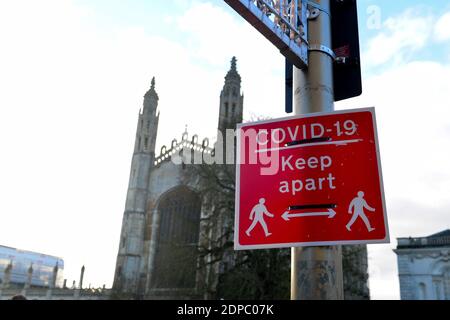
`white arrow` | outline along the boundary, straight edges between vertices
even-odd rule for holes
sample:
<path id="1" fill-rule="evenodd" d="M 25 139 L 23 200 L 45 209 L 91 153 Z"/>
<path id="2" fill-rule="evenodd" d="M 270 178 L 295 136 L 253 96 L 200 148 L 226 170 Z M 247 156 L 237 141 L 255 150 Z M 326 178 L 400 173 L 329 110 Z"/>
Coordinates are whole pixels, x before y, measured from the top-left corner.
<path id="1" fill-rule="evenodd" d="M 316 216 L 328 216 L 329 219 L 331 219 L 335 217 L 337 212 L 332 209 L 329 209 L 328 212 L 322 212 L 308 213 L 290 214 L 289 211 L 286 211 L 282 216 L 282 218 L 286 221 L 290 221 L 290 218 L 311 217 Z"/>

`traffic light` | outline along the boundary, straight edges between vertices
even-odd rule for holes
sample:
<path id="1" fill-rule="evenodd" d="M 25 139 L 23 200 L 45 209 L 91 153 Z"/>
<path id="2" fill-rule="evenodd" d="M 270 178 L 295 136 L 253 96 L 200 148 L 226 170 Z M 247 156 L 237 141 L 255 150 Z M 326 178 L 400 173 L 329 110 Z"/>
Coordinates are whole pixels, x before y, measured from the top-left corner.
<path id="1" fill-rule="evenodd" d="M 336 56 L 333 68 L 334 80 L 334 100 L 339 101 L 355 97 L 361 95 L 362 91 L 362 84 L 360 54 L 358 19 L 356 0 L 331 0 L 331 20 L 333 50 Z M 293 85 L 293 65 L 290 61 L 286 59 L 286 113 L 292 113 L 293 109 L 292 103 Z"/>
<path id="2" fill-rule="evenodd" d="M 331 0 L 332 38 L 333 49 L 337 57 L 334 66 L 334 87 L 335 101 L 338 101 L 355 97 L 362 94 L 362 85 L 359 38 L 357 6 L 356 0 Z"/>

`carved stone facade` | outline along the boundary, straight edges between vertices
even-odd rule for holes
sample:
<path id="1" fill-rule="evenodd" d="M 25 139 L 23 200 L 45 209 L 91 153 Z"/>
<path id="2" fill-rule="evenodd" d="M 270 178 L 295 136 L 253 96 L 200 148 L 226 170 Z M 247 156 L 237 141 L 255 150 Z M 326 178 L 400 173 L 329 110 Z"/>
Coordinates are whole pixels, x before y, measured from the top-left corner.
<path id="1" fill-rule="evenodd" d="M 190 175 L 187 158 L 200 159 L 204 156 L 215 156 L 215 149 L 211 147 L 208 139 L 200 141 L 197 135 L 190 137 L 186 131 L 179 140 L 174 138 L 169 147 L 163 146 L 159 156 L 155 157 L 155 148 L 159 118 L 158 105 L 159 98 L 155 88 L 155 81 L 153 78 L 151 87 L 144 97 L 144 108 L 139 114 L 135 148 L 133 156 L 117 261 L 113 289 L 118 298 L 158 299 L 181 298 L 208 298 L 202 289 L 206 286 L 208 281 L 215 281 L 210 273 L 216 271 L 201 267 L 202 263 L 197 255 L 197 245 L 203 241 L 201 220 L 209 214 L 204 209 L 199 195 L 197 182 Z M 237 71 L 236 61 L 233 57 L 230 69 L 225 78 L 225 84 L 220 96 L 220 106 L 218 130 L 235 129 L 237 123 L 242 122 L 243 106 L 243 96 L 241 92 L 241 78 Z"/>
<path id="2" fill-rule="evenodd" d="M 399 238 L 397 249 L 393 251 L 397 254 L 401 296 L 401 300 L 450 300 L 450 229 L 436 234 L 422 238 Z"/>

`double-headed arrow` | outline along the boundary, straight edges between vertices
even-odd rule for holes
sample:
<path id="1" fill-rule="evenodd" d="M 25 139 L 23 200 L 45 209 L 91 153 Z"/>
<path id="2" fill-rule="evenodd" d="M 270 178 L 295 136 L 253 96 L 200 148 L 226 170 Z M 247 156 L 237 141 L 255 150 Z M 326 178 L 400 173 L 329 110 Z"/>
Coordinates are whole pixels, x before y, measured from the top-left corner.
<path id="1" fill-rule="evenodd" d="M 329 219 L 331 219 L 335 217 L 337 212 L 332 209 L 330 209 L 326 212 L 322 212 L 306 213 L 290 214 L 289 211 L 286 211 L 282 216 L 282 218 L 286 221 L 290 221 L 290 218 L 312 217 L 315 216 L 328 216 Z"/>

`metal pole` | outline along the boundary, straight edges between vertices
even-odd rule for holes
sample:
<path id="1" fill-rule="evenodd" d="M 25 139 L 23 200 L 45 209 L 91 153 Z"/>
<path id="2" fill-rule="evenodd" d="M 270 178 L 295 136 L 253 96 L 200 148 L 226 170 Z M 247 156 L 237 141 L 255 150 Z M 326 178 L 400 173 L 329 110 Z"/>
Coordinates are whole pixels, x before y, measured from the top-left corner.
<path id="1" fill-rule="evenodd" d="M 309 25 L 308 29 L 309 33 L 308 38 L 310 48 L 309 59 L 309 68 L 301 70 L 294 67 L 294 110 L 297 115 L 318 112 L 329 112 L 334 110 L 333 75 L 333 58 L 328 49 L 332 49 L 331 31 L 330 0 L 317 0 L 311 1 Z M 291 300 L 340 300 L 344 299 L 343 287 L 342 250 L 340 246 L 334 247 L 318 247 L 292 248 L 291 260 Z"/>

